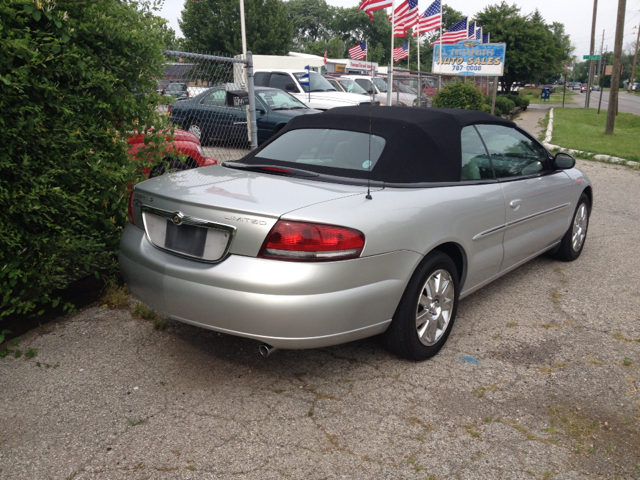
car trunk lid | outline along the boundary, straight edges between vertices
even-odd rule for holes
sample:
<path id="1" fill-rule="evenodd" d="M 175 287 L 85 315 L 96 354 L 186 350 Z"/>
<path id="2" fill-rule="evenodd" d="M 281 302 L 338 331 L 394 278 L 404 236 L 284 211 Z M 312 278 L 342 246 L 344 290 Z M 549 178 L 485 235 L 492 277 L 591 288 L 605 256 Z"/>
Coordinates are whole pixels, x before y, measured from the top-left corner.
<path id="1" fill-rule="evenodd" d="M 219 243 L 217 253 L 222 248 L 221 244 L 228 240 L 228 253 L 252 256 L 257 256 L 268 233 L 281 216 L 294 210 L 348 196 L 361 195 L 365 202 L 366 186 L 336 184 L 314 181 L 307 178 L 289 177 L 228 168 L 220 166 L 213 166 L 164 175 L 138 184 L 135 189 L 133 200 L 136 225 L 146 229 L 148 236 L 156 246 L 174 251 L 178 254 L 199 257 L 189 254 L 200 250 L 193 246 L 184 246 L 184 251 L 168 248 L 182 242 L 190 243 L 189 235 L 204 235 L 201 230 L 181 227 L 214 228 L 222 233 L 211 240 Z M 199 245 L 210 240 L 201 239 Z M 219 259 L 206 258 L 205 260 L 214 261 Z"/>

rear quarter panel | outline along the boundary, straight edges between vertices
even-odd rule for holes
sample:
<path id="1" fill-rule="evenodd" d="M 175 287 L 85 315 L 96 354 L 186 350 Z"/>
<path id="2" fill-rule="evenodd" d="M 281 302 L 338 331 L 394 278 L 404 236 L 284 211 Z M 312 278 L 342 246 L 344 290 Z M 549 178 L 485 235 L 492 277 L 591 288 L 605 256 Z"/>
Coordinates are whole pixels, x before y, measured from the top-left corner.
<path id="1" fill-rule="evenodd" d="M 466 270 L 462 276 L 466 278 L 465 289 L 480 283 L 498 273 L 503 254 L 501 232 L 474 240 L 478 234 L 504 224 L 505 215 L 504 200 L 499 184 L 491 184 L 413 189 L 389 188 L 372 193 L 372 200 L 367 200 L 363 194 L 314 205 L 289 212 L 282 218 L 332 224 L 358 229 L 365 234 L 366 241 L 362 256 L 371 256 L 402 250 L 409 250 L 424 256 L 439 245 L 449 242 L 457 244 L 465 256 Z"/>

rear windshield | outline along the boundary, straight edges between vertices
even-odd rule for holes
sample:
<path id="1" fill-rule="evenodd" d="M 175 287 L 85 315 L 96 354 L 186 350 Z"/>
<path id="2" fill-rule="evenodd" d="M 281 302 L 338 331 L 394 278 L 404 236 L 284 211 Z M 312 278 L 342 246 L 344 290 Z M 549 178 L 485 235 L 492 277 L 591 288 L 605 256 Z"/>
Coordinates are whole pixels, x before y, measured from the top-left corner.
<path id="1" fill-rule="evenodd" d="M 386 144 L 385 139 L 379 136 L 358 132 L 329 129 L 299 129 L 287 132 L 262 149 L 255 158 L 272 160 L 297 164 L 301 168 L 313 165 L 332 168 L 365 171 L 373 170 Z"/>

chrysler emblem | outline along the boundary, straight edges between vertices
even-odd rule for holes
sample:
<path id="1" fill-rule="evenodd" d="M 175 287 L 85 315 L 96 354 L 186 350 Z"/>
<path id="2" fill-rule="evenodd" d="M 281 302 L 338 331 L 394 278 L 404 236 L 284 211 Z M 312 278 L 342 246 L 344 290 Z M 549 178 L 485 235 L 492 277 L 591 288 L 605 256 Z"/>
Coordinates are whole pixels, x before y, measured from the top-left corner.
<path id="1" fill-rule="evenodd" d="M 182 222 L 182 214 L 178 212 L 173 215 L 172 220 L 175 225 L 180 225 Z"/>

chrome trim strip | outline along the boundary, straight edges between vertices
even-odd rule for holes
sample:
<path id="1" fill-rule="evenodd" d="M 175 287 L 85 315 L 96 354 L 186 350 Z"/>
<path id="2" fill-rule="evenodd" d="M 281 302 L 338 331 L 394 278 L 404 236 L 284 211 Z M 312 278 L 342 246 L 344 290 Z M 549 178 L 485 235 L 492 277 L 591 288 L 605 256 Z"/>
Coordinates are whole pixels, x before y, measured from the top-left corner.
<path id="1" fill-rule="evenodd" d="M 498 232 L 505 230 L 507 227 L 506 223 L 502 225 L 498 226 L 482 232 L 477 234 L 473 237 L 473 241 L 475 241 Z"/>
<path id="2" fill-rule="evenodd" d="M 559 210 L 563 209 L 571 205 L 569 202 L 564 204 L 560 205 L 540 212 L 526 216 L 514 221 L 506 223 L 507 228 L 520 224 L 533 219 L 553 212 Z"/>
<path id="3" fill-rule="evenodd" d="M 475 235 L 472 239 L 474 241 L 478 240 L 482 238 L 486 237 L 504 230 L 508 228 L 533 219 L 538 217 L 570 206 L 570 203 L 566 203 L 561 205 L 548 209 L 544 211 L 533 214 L 527 216 L 511 222 L 486 230 Z"/>
<path id="4" fill-rule="evenodd" d="M 229 239 L 223 253 L 219 259 L 215 260 L 209 260 L 194 256 L 170 249 L 158 246 L 152 241 L 147 232 L 147 228 L 144 215 L 142 215 L 144 226 L 145 236 L 152 245 L 160 250 L 165 251 L 180 257 L 205 263 L 214 264 L 219 263 L 227 258 L 231 245 L 235 236 L 236 230 L 235 226 L 218 223 L 182 214 L 181 212 L 171 212 L 146 205 L 142 205 L 141 209 L 142 213 L 147 212 L 154 215 L 171 220 L 176 216 L 180 218 L 180 224 L 195 226 L 223 231 L 229 234 Z"/>

